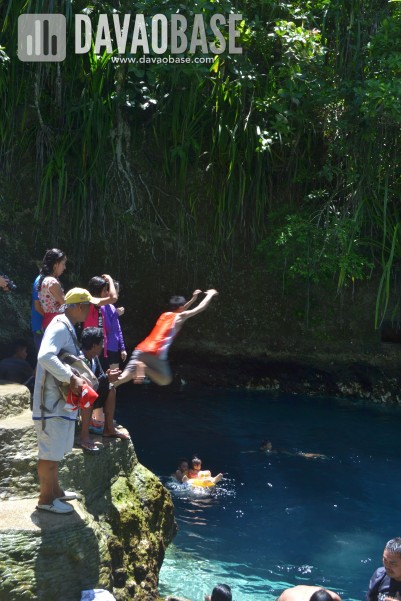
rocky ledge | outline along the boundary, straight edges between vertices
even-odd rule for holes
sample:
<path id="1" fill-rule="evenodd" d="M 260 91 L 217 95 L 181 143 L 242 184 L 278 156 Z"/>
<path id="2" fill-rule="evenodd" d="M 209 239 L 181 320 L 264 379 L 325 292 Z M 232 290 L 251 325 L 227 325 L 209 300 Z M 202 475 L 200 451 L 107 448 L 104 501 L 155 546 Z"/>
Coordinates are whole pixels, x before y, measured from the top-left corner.
<path id="1" fill-rule="evenodd" d="M 0 601 L 38 600 L 43 601 L 79 601 L 83 589 L 102 588 L 110 590 L 118 601 L 148 601 L 157 599 L 158 574 L 163 560 L 166 547 L 175 535 L 176 527 L 171 497 L 158 478 L 138 462 L 132 442 L 118 439 L 103 440 L 104 445 L 99 454 L 84 454 L 81 449 L 75 447 L 60 465 L 60 478 L 63 488 L 77 491 L 78 499 L 72 502 L 76 511 L 72 514 L 61 516 L 36 510 L 38 487 L 36 472 L 36 439 L 29 407 L 29 391 L 22 386 L 0 382 Z"/>

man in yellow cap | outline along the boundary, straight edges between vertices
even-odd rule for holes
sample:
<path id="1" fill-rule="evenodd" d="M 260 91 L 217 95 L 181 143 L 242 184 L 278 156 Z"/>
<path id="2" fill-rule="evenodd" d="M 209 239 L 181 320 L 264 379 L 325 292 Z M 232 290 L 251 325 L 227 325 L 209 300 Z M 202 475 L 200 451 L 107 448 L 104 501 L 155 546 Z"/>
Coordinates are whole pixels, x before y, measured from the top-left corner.
<path id="1" fill-rule="evenodd" d="M 91 303 L 97 305 L 101 299 L 92 297 L 87 290 L 80 288 L 72 288 L 65 296 L 64 313 L 54 318 L 46 330 L 39 351 L 33 402 L 33 418 L 37 432 L 39 452 L 38 471 L 40 492 L 37 509 L 59 514 L 69 514 L 75 509 L 65 501 L 76 499 L 76 493 L 62 490 L 59 483 L 59 463 L 67 452 L 71 452 L 74 442 L 75 422 L 76 416 L 64 409 L 65 404 L 59 388 L 60 382 L 69 383 L 72 393 L 79 394 L 82 390 L 83 380 L 75 375 L 69 366 L 60 361 L 58 355 L 62 350 L 77 356 L 81 355 L 74 328 L 76 323 L 86 321 Z"/>

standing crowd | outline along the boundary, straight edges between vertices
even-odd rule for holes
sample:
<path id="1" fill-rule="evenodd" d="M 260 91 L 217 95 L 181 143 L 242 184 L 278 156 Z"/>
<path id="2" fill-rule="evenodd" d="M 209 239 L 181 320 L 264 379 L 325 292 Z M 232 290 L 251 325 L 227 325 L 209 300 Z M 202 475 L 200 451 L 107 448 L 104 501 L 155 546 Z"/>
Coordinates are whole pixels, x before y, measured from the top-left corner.
<path id="1" fill-rule="evenodd" d="M 38 471 L 40 491 L 37 509 L 58 514 L 69 514 L 75 509 L 67 502 L 77 497 L 75 492 L 61 490 L 58 476 L 59 462 L 73 448 L 76 418 L 80 416 L 80 445 L 85 452 L 96 453 L 101 450 L 89 435 L 93 430 L 107 438 L 129 439 L 129 433 L 115 425 L 116 388 L 127 381 L 141 383 L 147 378 L 159 385 L 167 385 L 173 380 L 168 358 L 168 351 L 174 339 L 186 320 L 205 310 L 218 291 L 207 290 L 204 298 L 195 308 L 189 309 L 197 300 L 202 291 L 196 290 L 188 303 L 183 296 L 173 296 L 170 301 L 170 310 L 160 316 L 150 334 L 138 344 L 122 371 L 119 366 L 126 362 L 127 354 L 119 319 L 124 312 L 124 307 L 115 308 L 119 293 L 119 284 L 108 274 L 91 278 L 87 289 L 75 287 L 65 293 L 59 278 L 66 269 L 67 257 L 63 251 L 54 248 L 46 251 L 39 274 L 34 282 L 32 292 L 32 329 L 38 360 L 33 398 L 33 418 L 37 434 L 39 451 Z"/>

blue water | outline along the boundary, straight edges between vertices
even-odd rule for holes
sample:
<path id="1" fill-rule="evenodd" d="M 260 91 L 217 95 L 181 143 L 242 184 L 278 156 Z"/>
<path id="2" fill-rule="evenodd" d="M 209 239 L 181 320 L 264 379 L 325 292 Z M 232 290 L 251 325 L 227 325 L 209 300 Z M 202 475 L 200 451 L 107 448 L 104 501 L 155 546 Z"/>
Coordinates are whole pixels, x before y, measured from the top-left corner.
<path id="1" fill-rule="evenodd" d="M 401 535 L 400 411 L 362 403 L 329 399 L 312 399 L 259 392 L 184 389 L 173 393 L 150 385 L 147 389 L 128 384 L 119 402 L 118 417 L 130 430 L 139 460 L 160 477 L 173 496 L 179 533 L 167 552 L 160 576 L 160 592 L 189 598 L 193 601 L 201 601 L 218 581 L 232 586 L 235 601 L 273 601 L 283 589 L 296 584 L 323 585 L 336 591 L 345 599 L 363 599 L 371 573 L 380 565 L 384 543 L 390 538 Z M 195 493 L 173 482 L 169 477 L 181 456 L 190 458 L 195 452 L 203 459 L 203 468 L 226 474 L 224 480 L 212 490 Z M 266 455 L 256 450 L 264 438 L 270 438 L 276 448 L 326 454 L 327 460 L 311 460 L 279 454 Z"/>

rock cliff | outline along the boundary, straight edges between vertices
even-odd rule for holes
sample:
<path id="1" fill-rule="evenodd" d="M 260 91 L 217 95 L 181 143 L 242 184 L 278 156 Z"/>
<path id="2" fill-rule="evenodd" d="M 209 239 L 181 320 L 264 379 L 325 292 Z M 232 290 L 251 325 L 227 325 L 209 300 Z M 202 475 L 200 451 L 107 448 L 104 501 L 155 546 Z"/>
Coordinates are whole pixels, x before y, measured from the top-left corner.
<path id="1" fill-rule="evenodd" d="M 29 407 L 29 391 L 23 386 L 0 382 L 0 601 L 38 600 L 43 601 L 79 601 L 81 591 L 90 588 L 105 588 L 111 591 L 118 601 L 149 601 L 157 598 L 158 575 L 166 547 L 175 535 L 176 528 L 171 497 L 156 476 L 139 463 L 132 442 L 115 439 L 106 442 L 98 455 L 84 454 L 81 449 L 75 447 L 60 465 L 60 478 L 63 488 L 78 491 L 78 500 L 72 502 L 76 511 L 64 517 L 35 510 L 38 490 L 36 470 L 37 453 L 35 433 Z"/>

